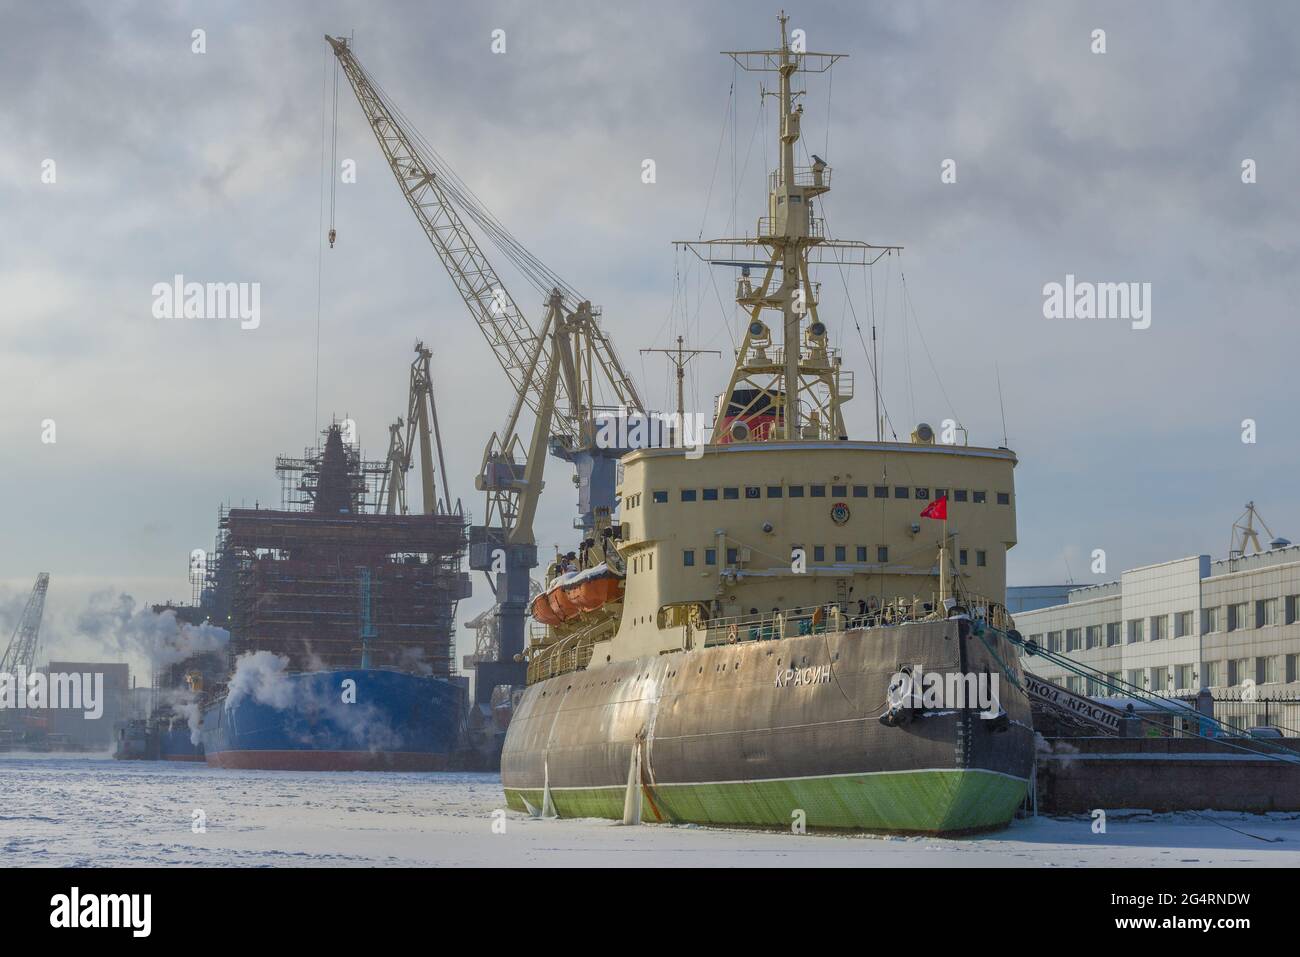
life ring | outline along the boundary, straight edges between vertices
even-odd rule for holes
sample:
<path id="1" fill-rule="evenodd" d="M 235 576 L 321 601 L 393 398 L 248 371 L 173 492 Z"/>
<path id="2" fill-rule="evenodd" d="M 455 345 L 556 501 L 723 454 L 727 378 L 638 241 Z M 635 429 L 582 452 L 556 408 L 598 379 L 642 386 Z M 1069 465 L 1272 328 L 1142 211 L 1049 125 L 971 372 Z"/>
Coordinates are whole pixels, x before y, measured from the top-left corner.
<path id="1" fill-rule="evenodd" d="M 737 642 L 738 638 L 738 631 L 737 624 L 733 622 L 733 623 L 729 625 L 728 632 L 728 643 L 733 644 Z"/>

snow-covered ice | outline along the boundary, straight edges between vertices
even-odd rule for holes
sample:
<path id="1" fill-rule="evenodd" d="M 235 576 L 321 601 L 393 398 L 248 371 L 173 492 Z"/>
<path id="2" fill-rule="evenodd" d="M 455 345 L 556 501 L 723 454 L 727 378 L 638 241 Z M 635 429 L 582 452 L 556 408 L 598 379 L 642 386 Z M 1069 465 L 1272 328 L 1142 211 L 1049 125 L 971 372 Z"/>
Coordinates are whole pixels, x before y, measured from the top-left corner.
<path id="1" fill-rule="evenodd" d="M 103 757 L 10 755 L 0 755 L 0 862 L 5 866 L 284 866 L 782 866 L 1198 866 L 1227 865 L 1300 866 L 1300 816 L 1215 813 L 1164 815 L 1108 811 L 1106 834 L 1094 834 L 1090 817 L 1018 820 L 1006 831 L 975 838 L 945 839 L 739 831 L 687 825 L 627 828 L 605 820 L 540 820 L 505 811 L 503 833 L 493 833 L 494 813 L 505 809 L 497 775 L 267 772 L 218 770 L 197 763 L 119 762 Z M 195 810 L 203 813 L 206 831 L 193 833 Z"/>

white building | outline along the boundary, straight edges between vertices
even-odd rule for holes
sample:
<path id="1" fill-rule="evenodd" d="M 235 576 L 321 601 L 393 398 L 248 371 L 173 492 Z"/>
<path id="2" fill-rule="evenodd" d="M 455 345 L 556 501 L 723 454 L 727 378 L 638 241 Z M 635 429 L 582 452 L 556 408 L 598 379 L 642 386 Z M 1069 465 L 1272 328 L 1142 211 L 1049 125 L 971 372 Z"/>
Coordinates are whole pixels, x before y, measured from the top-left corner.
<path id="1" fill-rule="evenodd" d="M 1300 546 L 1288 545 L 1249 556 L 1213 561 L 1206 554 L 1124 571 L 1119 581 L 1070 589 L 1066 603 L 1015 614 L 1018 630 L 1027 638 L 1119 680 L 1156 693 L 1193 694 L 1202 688 L 1250 690 L 1257 696 L 1294 695 L 1300 687 Z M 1028 670 L 1080 693 L 1104 694 L 1098 684 L 1070 673 L 1040 657 L 1026 659 Z"/>

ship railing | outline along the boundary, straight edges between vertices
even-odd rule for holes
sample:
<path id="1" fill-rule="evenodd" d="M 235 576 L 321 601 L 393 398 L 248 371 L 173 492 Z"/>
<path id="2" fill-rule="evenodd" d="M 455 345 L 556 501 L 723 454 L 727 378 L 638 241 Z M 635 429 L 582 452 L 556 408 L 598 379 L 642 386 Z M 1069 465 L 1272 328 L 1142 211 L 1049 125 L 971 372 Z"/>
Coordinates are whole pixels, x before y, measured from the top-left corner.
<path id="1" fill-rule="evenodd" d="M 553 677 L 585 668 L 590 662 L 593 652 L 595 630 L 584 630 L 568 636 L 551 646 L 536 649 L 531 653 L 527 670 L 527 683 L 531 684 Z"/>
<path id="2" fill-rule="evenodd" d="M 799 187 L 829 188 L 830 184 L 832 168 L 828 166 L 796 166 L 794 170 L 793 185 Z M 780 168 L 769 173 L 768 182 L 768 189 L 770 193 L 783 185 L 783 172 Z"/>
<path id="3" fill-rule="evenodd" d="M 763 216 L 758 219 L 757 238 L 777 238 L 785 235 L 784 229 L 778 227 L 779 217 Z M 825 224 L 823 217 L 808 216 L 807 227 L 802 234 L 815 239 L 824 239 L 826 235 Z"/>
<path id="4" fill-rule="evenodd" d="M 1004 631 L 1014 627 L 1014 621 L 1001 603 L 971 595 L 955 600 L 949 599 L 950 606 L 945 615 L 936 594 L 926 598 L 918 596 L 903 597 L 887 602 L 873 602 L 865 608 L 852 609 L 851 604 L 835 602 L 778 609 L 763 613 L 705 619 L 692 625 L 692 647 L 704 647 L 858 629 L 900 625 L 913 622 L 936 621 L 948 616 L 963 613 L 986 621 L 994 627 Z"/>

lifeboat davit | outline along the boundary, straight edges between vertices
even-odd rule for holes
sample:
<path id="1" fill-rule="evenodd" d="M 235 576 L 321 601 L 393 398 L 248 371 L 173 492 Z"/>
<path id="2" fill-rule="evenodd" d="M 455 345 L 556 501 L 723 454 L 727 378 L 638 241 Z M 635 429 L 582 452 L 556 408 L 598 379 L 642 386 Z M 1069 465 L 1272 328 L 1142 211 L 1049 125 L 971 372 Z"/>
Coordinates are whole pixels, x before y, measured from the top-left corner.
<path id="1" fill-rule="evenodd" d="M 623 599 L 624 579 L 604 562 L 581 572 L 565 574 L 553 580 L 547 590 L 533 599 L 531 611 L 534 619 L 546 625 L 554 626 L 573 619 L 584 613 L 592 612 L 611 602 Z"/>

